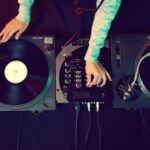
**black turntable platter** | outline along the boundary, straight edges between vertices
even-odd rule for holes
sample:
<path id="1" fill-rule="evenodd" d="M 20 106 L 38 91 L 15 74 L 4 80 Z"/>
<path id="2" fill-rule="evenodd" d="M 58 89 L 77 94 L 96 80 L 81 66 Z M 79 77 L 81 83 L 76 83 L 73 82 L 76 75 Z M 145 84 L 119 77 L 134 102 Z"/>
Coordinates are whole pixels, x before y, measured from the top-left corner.
<path id="1" fill-rule="evenodd" d="M 9 42 L 0 45 L 0 102 L 5 104 L 12 105 L 18 105 L 27 103 L 33 101 L 43 90 L 46 85 L 48 79 L 49 73 L 49 67 L 44 52 L 39 48 L 33 44 L 27 41 L 23 40 L 10 40 Z"/>

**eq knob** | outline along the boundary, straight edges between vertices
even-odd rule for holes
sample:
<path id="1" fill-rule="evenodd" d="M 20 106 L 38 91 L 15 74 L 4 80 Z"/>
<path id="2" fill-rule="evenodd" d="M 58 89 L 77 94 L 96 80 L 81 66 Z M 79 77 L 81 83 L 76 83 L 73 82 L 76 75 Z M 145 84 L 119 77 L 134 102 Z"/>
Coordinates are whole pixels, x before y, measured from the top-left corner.
<path id="1" fill-rule="evenodd" d="M 65 67 L 69 67 L 70 65 L 70 63 L 66 61 L 64 64 Z"/>
<path id="2" fill-rule="evenodd" d="M 70 84 L 71 83 L 71 79 L 65 79 L 65 84 Z"/>
<path id="3" fill-rule="evenodd" d="M 82 71 L 80 70 L 76 70 L 75 73 L 77 75 L 81 75 L 82 73 Z"/>
<path id="4" fill-rule="evenodd" d="M 76 83 L 75 86 L 77 88 L 81 88 L 82 86 L 82 84 L 80 83 Z"/>
<path id="5" fill-rule="evenodd" d="M 65 74 L 65 78 L 71 78 L 71 74 Z"/>
<path id="6" fill-rule="evenodd" d="M 75 79 L 76 84 L 77 83 L 81 83 L 82 81 L 82 79 Z"/>
<path id="7" fill-rule="evenodd" d="M 71 71 L 71 69 L 69 68 L 65 68 L 65 73 L 70 73 Z"/>
<path id="8" fill-rule="evenodd" d="M 82 78 L 82 75 L 76 74 L 78 75 L 74 75 L 74 77 L 79 79 Z"/>

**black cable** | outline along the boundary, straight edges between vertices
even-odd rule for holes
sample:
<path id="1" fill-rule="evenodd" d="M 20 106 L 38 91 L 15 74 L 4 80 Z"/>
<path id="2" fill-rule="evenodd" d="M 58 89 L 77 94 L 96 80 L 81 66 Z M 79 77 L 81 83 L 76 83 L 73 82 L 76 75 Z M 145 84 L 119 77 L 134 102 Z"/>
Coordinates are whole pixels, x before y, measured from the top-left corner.
<path id="1" fill-rule="evenodd" d="M 100 4 L 97 6 L 96 11 L 97 11 L 102 4 L 103 4 L 104 0 L 101 0 Z"/>
<path id="2" fill-rule="evenodd" d="M 78 150 L 78 121 L 80 109 L 80 103 L 75 103 L 75 110 L 76 114 L 75 121 L 75 150 Z"/>
<path id="3" fill-rule="evenodd" d="M 145 142 L 148 148 L 149 147 L 150 147 L 149 143 L 149 139 L 148 141 L 147 136 L 144 128 L 142 124 L 141 127 L 142 131 L 145 141 Z"/>
<path id="4" fill-rule="evenodd" d="M 87 129 L 85 136 L 84 149 L 82 150 L 86 150 L 88 141 L 89 134 L 91 129 L 91 112 L 89 107 L 88 110 L 88 114 L 89 120 L 87 121 L 89 121 Z M 90 107 L 90 104 L 89 105 Z M 87 106 L 88 108 L 88 105 Z"/>
<path id="5" fill-rule="evenodd" d="M 21 110 L 19 118 L 19 122 L 18 125 L 19 123 L 18 128 L 17 143 L 17 150 L 21 149 L 20 148 L 20 144 L 21 134 L 22 124 L 22 120 L 23 112 Z"/>
<path id="6" fill-rule="evenodd" d="M 102 134 L 101 130 L 100 119 L 99 111 L 96 112 L 97 116 L 97 120 L 98 134 L 99 139 L 98 142 L 98 150 L 101 150 L 102 148 L 102 136 L 101 132 Z"/>
<path id="7" fill-rule="evenodd" d="M 137 110 L 139 111 L 140 116 L 142 123 L 143 127 L 142 125 L 142 130 L 144 135 L 147 146 L 150 148 L 150 129 L 148 125 L 144 114 L 142 110 L 142 109 Z"/>

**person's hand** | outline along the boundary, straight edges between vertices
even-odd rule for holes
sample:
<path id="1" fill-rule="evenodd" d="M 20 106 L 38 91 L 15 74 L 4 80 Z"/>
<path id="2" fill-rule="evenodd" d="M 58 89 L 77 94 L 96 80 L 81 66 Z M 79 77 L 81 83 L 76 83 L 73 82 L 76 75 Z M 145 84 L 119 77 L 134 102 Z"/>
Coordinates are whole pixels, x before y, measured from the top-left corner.
<path id="1" fill-rule="evenodd" d="M 94 63 L 86 61 L 85 69 L 86 73 L 87 81 L 87 87 L 90 87 L 97 84 L 98 85 L 101 87 L 103 87 L 106 83 L 108 77 L 109 81 L 113 81 L 112 80 L 109 74 L 106 69 L 101 65 L 103 64 L 98 63 Z M 93 75 L 93 79 L 92 77 Z"/>
<path id="2" fill-rule="evenodd" d="M 19 38 L 22 34 L 27 28 L 29 24 L 30 23 L 26 23 L 17 19 L 18 18 L 15 18 L 13 19 L 9 22 L 8 23 L 0 33 L 0 43 L 3 43 L 7 41 L 14 35 L 15 35 L 15 39 L 19 39 Z"/>

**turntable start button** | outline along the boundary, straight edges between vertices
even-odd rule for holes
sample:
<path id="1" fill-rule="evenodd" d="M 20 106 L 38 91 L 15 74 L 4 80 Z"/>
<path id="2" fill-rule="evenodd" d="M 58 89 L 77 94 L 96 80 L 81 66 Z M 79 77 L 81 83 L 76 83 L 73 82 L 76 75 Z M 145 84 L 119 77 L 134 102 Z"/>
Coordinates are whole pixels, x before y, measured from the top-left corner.
<path id="1" fill-rule="evenodd" d="M 12 61 L 8 63 L 5 68 L 4 73 L 5 77 L 10 83 L 14 83 L 17 84 L 15 83 L 20 83 L 24 81 L 27 76 L 27 72 L 28 73 L 26 65 L 22 62 L 20 61 Z"/>

